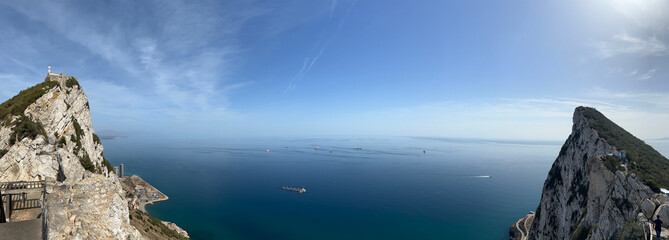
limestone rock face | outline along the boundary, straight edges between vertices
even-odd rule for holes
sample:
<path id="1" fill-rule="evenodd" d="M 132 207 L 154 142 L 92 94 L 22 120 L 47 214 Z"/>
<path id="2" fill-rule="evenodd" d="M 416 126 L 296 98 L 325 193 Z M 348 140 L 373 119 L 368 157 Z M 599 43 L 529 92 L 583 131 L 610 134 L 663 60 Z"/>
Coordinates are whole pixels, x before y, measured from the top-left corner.
<path id="1" fill-rule="evenodd" d="M 58 81 L 60 85 L 52 88 L 36 101 L 25 109 L 24 114 L 34 121 L 41 123 L 46 132 L 46 136 L 38 135 L 35 139 L 25 138 L 8 147 L 12 131 L 11 126 L 0 126 L 0 148 L 9 150 L 0 160 L 0 181 L 36 181 L 42 179 L 55 178 L 59 167 L 57 156 L 59 152 L 63 160 L 62 164 L 67 178 L 81 178 L 84 171 L 79 162 L 84 153 L 88 155 L 95 168 L 103 170 L 102 143 L 94 141 L 93 134 L 94 134 L 87 96 L 78 84 L 68 88 L 65 82 L 69 77 L 65 75 L 49 76 L 48 81 Z M 78 124 L 83 133 L 79 138 L 80 147 L 79 154 L 74 154 L 74 150 L 77 146 L 77 134 L 74 126 Z M 61 145 L 57 143 L 62 138 L 66 142 Z M 107 171 L 101 171 L 102 174 L 107 175 Z"/>
<path id="2" fill-rule="evenodd" d="M 608 144 L 606 140 L 600 137 L 597 131 L 589 126 L 589 120 L 578 107 L 574 114 L 572 132 L 566 141 L 552 166 L 544 185 L 541 200 L 529 231 L 529 239 L 611 239 L 622 229 L 626 222 L 636 220 L 640 226 L 646 226 L 649 221 L 648 217 L 658 214 L 654 207 L 667 201 L 666 195 L 656 194 L 638 178 L 635 174 L 627 172 L 624 167 L 614 172 L 604 165 L 601 157 L 609 153 L 617 154 L 620 150 Z M 657 211 L 663 217 L 669 218 L 669 205 L 661 205 Z"/>
<path id="3" fill-rule="evenodd" d="M 53 188 L 53 192 L 47 195 L 47 205 L 49 229 L 49 239 L 142 239 L 141 233 L 130 225 L 128 217 L 128 206 L 122 197 L 123 193 L 119 181 L 110 181 L 105 177 L 99 174 L 91 174 L 91 176 L 69 184 L 58 183 Z"/>
<path id="4" fill-rule="evenodd" d="M 128 209 L 119 180 L 114 173 L 109 173 L 103 162 L 103 148 L 101 142 L 95 138 L 87 97 L 78 83 L 68 86 L 67 81 L 70 77 L 66 75 L 59 74 L 48 76 L 45 81 L 54 81 L 58 83 L 26 108 L 23 114 L 34 122 L 41 124 L 46 132 L 32 139 L 28 137 L 17 140 L 13 145 L 9 142 L 13 131 L 11 126 L 0 125 L 0 148 L 8 151 L 0 160 L 0 181 L 27 181 L 48 180 L 47 189 L 47 223 L 49 239 L 142 239 L 140 233 L 129 224 Z M 87 171 L 82 165 L 81 159 L 90 159 L 91 166 Z M 60 171 L 66 179 L 57 178 Z"/>

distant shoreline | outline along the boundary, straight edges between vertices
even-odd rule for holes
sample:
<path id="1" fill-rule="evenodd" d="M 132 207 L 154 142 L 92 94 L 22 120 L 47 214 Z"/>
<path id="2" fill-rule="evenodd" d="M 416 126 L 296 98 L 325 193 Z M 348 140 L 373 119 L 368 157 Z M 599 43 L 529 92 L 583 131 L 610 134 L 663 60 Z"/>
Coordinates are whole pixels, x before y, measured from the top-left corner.
<path id="1" fill-rule="evenodd" d="M 108 135 L 102 135 L 104 136 L 99 136 L 100 139 L 105 140 L 113 140 L 119 138 L 125 138 L 128 136 L 124 136 Z"/>
<path id="2" fill-rule="evenodd" d="M 149 204 L 153 205 L 153 203 L 158 202 L 166 201 L 169 200 L 169 197 L 166 196 L 163 198 L 155 200 L 151 200 L 147 202 L 139 204 L 139 210 L 140 210 L 144 212 L 149 213 L 146 210 L 146 205 Z"/>

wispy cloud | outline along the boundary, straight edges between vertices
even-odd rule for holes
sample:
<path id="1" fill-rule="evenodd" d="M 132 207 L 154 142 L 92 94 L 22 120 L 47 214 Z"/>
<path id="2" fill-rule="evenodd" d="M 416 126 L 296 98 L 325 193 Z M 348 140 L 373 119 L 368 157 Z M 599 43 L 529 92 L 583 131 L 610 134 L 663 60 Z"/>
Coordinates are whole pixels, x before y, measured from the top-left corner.
<path id="1" fill-rule="evenodd" d="M 91 53 L 100 57 L 136 80 L 134 81 L 109 82 L 111 84 L 143 86 L 146 94 L 152 96 L 153 101 L 164 102 L 187 109 L 195 107 L 193 111 L 205 110 L 209 108 L 220 108 L 227 97 L 217 88 L 225 88 L 225 84 L 236 84 L 228 79 L 230 72 L 234 71 L 235 66 L 232 62 L 239 61 L 237 54 L 239 47 L 236 42 L 237 35 L 241 27 L 245 22 L 261 13 L 260 8 L 247 9 L 243 6 L 230 6 L 230 11 L 222 14 L 218 12 L 212 2 L 198 4 L 189 2 L 171 1 L 166 4 L 159 2 L 146 2 L 151 14 L 141 14 L 142 19 L 135 19 L 140 14 L 129 14 L 130 18 L 126 19 L 95 9 L 82 9 L 59 2 L 54 2 L 49 4 L 11 3 L 11 7 L 34 21 L 41 23 L 60 36 L 83 47 Z M 115 6 L 125 12 L 132 13 L 142 6 L 138 3 L 126 2 Z M 81 21 L 82 17 L 90 20 Z"/>
<path id="2" fill-rule="evenodd" d="M 13 59 L 0 55 L 0 59 L 8 59 L 8 63 L 22 70 L 10 75 L 0 72 L 0 79 L 5 87 L 0 90 L 0 94 L 11 98 L 19 90 L 31 85 L 30 80 L 42 78 L 48 62 L 54 65 L 57 72 L 66 64 L 77 71 L 65 73 L 79 76 L 82 85 L 89 95 L 93 113 L 97 118 L 96 125 L 105 128 L 113 126 L 129 130 L 156 127 L 161 122 L 169 129 L 169 123 L 191 122 L 183 128 L 196 128 L 215 124 L 211 122 L 231 118 L 237 118 L 242 115 L 230 108 L 229 98 L 233 91 L 248 86 L 248 82 L 230 78 L 245 60 L 241 53 L 244 49 L 239 40 L 244 25 L 250 20 L 268 13 L 264 5 L 256 5 L 255 1 L 228 2 L 210 1 L 191 2 L 187 1 L 145 1 L 139 2 L 129 1 L 98 5 L 78 4 L 67 2 L 1 2 L 3 10 L 22 17 L 13 19 L 19 24 L 9 24 L 12 38 L 25 40 L 9 42 L 0 47 L 0 52 L 10 48 L 22 48 L 22 54 L 13 54 Z M 44 70 L 35 69 L 36 58 L 43 62 L 46 55 L 50 60 L 44 65 Z M 44 31 L 32 31 L 31 28 L 40 28 Z M 19 28 L 11 25 L 31 26 Z"/>
<path id="3" fill-rule="evenodd" d="M 640 75 L 637 79 L 640 80 L 646 80 L 651 79 L 654 75 L 657 69 L 652 69 L 650 70 L 645 73 Z"/>
<path id="4" fill-rule="evenodd" d="M 294 90 L 300 80 L 308 73 L 324 52 L 332 40 L 339 32 L 351 10 L 356 5 L 356 1 L 351 2 L 343 15 L 336 24 L 334 31 L 329 29 L 332 18 L 337 6 L 337 0 L 332 0 L 327 22 L 323 31 L 319 39 L 315 43 L 303 61 L 302 66 L 298 72 L 290 80 L 287 87 L 283 92 L 285 94 L 289 93 Z"/>
<path id="5" fill-rule="evenodd" d="M 334 13 L 337 6 L 338 1 L 336 0 L 332 0 L 330 9 L 328 19 L 331 19 L 332 18 Z"/>
<path id="6" fill-rule="evenodd" d="M 630 54 L 646 56 L 661 56 L 669 54 L 669 47 L 666 42 L 662 41 L 655 36 L 646 38 L 635 37 L 624 32 L 619 34 L 615 34 L 612 38 L 612 40 L 595 42 L 591 45 L 597 49 L 597 56 L 602 59 L 609 58 L 619 55 L 626 54 Z"/>
<path id="7" fill-rule="evenodd" d="M 284 94 L 292 91 L 297 85 L 297 84 L 304 76 L 313 66 L 320 57 L 325 49 L 326 49 L 328 44 L 329 44 L 329 40 L 319 47 L 319 43 L 316 43 L 310 52 L 306 58 L 305 56 L 302 67 L 295 76 L 292 77 L 287 88 L 284 90 Z"/>

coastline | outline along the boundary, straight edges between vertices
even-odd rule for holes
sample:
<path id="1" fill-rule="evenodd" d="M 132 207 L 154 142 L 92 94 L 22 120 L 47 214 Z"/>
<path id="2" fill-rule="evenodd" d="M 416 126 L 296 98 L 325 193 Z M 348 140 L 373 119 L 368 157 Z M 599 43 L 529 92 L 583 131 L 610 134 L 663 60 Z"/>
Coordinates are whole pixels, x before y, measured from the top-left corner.
<path id="1" fill-rule="evenodd" d="M 149 202 L 141 203 L 139 205 L 139 210 L 144 212 L 147 213 L 149 213 L 146 210 L 146 205 L 149 204 L 153 205 L 156 202 L 160 202 L 169 200 L 169 197 L 165 196 L 164 198 L 156 200 L 150 200 Z"/>
<path id="2" fill-rule="evenodd" d="M 146 205 L 169 200 L 169 197 L 138 176 L 135 175 L 119 178 L 123 188 L 126 193 L 126 199 L 128 206 L 134 209 L 130 214 L 131 225 L 135 226 L 138 229 L 143 229 L 148 238 L 153 239 L 164 239 L 165 236 L 158 234 L 173 231 L 175 235 L 170 236 L 175 236 L 180 235 L 179 240 L 183 237 L 187 239 L 190 238 L 187 232 L 174 223 L 157 219 L 151 216 L 146 209 Z M 160 231 L 155 230 L 154 227 L 159 227 Z"/>
<path id="3" fill-rule="evenodd" d="M 131 194 L 126 196 L 129 204 L 134 208 L 146 212 L 145 205 L 157 202 L 169 200 L 169 197 L 157 189 L 137 175 L 131 175 L 133 176 L 122 177 L 121 180 L 123 187 L 126 192 Z"/>

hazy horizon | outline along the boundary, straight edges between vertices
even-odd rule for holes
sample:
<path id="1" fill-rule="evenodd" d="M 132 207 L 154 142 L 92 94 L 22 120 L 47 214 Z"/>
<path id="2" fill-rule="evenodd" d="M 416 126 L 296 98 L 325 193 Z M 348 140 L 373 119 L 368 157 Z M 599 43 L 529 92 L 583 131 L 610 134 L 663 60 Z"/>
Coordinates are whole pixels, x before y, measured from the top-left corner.
<path id="1" fill-rule="evenodd" d="M 358 135 L 411 136 L 476 139 L 563 141 L 571 131 L 573 108 L 582 105 L 594 107 L 640 139 L 657 139 L 669 137 L 669 2 L 663 1 L 497 1 L 454 2 L 448 1 L 388 2 L 332 0 L 328 1 L 239 1 L 191 2 L 129 1 L 103 3 L 84 1 L 52 2 L 0 2 L 0 26 L 3 30 L 0 60 L 0 102 L 9 99 L 20 91 L 44 80 L 49 63 L 54 72 L 77 76 L 89 99 L 96 132 L 115 132 L 119 135 L 143 134 L 161 137 L 177 135 L 185 138 Z"/>

